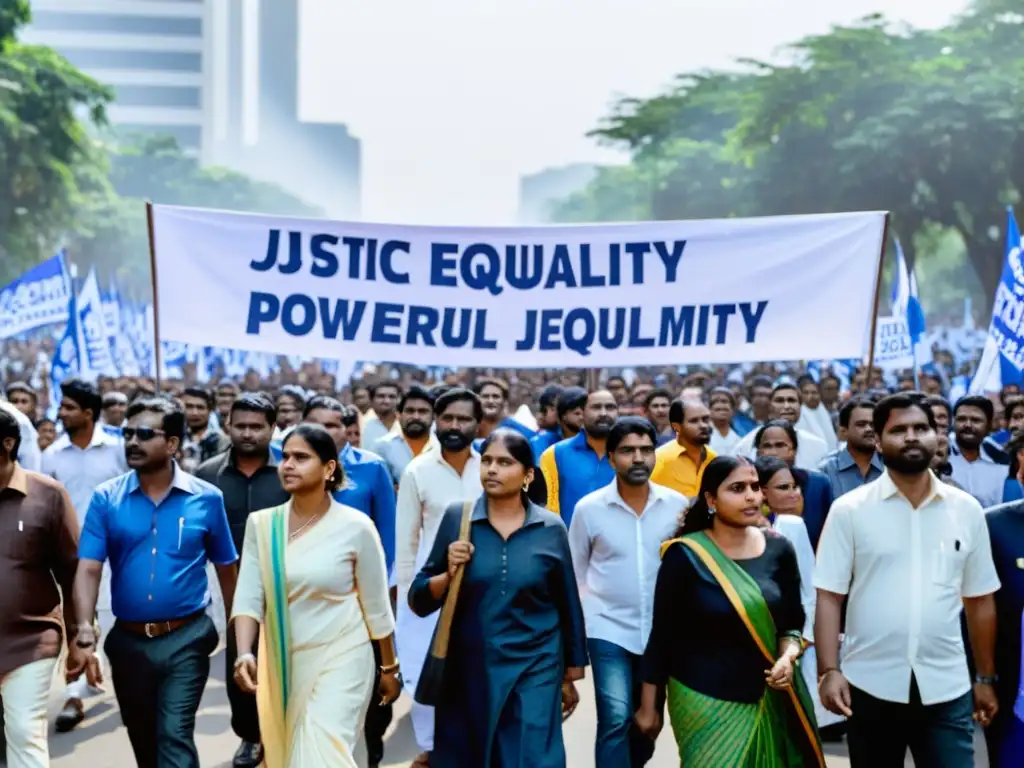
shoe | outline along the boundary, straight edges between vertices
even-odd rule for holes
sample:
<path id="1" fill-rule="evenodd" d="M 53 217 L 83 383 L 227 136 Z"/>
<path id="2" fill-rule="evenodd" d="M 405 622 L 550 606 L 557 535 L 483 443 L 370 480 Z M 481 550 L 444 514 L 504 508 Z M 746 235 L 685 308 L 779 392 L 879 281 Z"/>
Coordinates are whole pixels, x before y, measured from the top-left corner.
<path id="1" fill-rule="evenodd" d="M 233 768 L 256 768 L 262 763 L 263 757 L 263 749 L 261 744 L 242 741 L 233 758 Z"/>
<path id="2" fill-rule="evenodd" d="M 56 719 L 55 727 L 58 732 L 63 733 L 70 732 L 85 719 L 83 704 L 79 699 L 69 699 L 61 710 Z"/>

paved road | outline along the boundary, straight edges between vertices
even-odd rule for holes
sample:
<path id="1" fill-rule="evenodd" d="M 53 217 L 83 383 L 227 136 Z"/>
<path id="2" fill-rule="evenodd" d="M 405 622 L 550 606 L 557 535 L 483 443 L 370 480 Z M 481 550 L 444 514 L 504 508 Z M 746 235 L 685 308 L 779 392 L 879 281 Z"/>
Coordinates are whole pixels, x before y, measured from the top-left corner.
<path id="1" fill-rule="evenodd" d="M 90 702 L 88 719 L 71 734 L 50 734 L 52 768 L 126 768 L 133 764 L 129 743 L 113 697 L 108 694 Z M 197 720 L 197 740 L 203 768 L 230 768 L 230 760 L 238 743 L 229 726 L 230 715 L 223 678 L 223 655 L 219 652 L 213 660 L 213 670 Z M 592 768 L 595 721 L 592 689 L 587 683 L 581 688 L 582 700 L 577 711 L 565 726 L 566 743 L 569 753 L 568 768 Z M 406 768 L 417 752 L 408 715 L 408 701 L 404 697 L 396 706 L 396 716 L 387 740 L 385 764 L 389 768 Z M 655 757 L 648 768 L 678 768 L 679 762 L 670 732 L 666 729 L 659 741 Z M 829 748 L 828 766 L 838 768 L 846 768 L 849 764 L 845 757 L 845 748 Z M 55 689 L 53 706 L 55 714 L 60 705 L 60 691 Z"/>

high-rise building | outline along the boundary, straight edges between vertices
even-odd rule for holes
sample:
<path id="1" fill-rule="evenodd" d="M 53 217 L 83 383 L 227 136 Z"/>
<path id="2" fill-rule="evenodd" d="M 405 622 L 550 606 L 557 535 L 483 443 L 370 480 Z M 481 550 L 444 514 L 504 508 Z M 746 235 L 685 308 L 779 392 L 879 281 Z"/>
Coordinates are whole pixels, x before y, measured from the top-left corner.
<path id="1" fill-rule="evenodd" d="M 553 209 L 556 205 L 578 191 L 582 191 L 596 176 L 598 169 L 596 165 L 579 163 L 556 168 L 545 169 L 537 173 L 520 177 L 520 201 L 518 218 L 520 224 L 538 224 L 551 222 Z"/>
<path id="2" fill-rule="evenodd" d="M 207 157 L 210 124 L 208 111 L 210 67 L 205 46 L 206 9 L 204 0 L 32 0 L 32 21 L 19 38 L 26 43 L 50 46 L 64 55 L 70 62 L 95 79 L 114 88 L 116 100 L 107 112 L 115 130 L 125 133 L 157 133 L 174 135 L 184 150 Z"/>
<path id="3" fill-rule="evenodd" d="M 214 59 L 212 88 L 213 104 L 213 157 L 216 162 L 282 186 L 338 218 L 358 218 L 360 208 L 361 144 L 344 125 L 303 122 L 299 115 L 299 27 L 297 0 L 215 0 L 211 7 L 212 53 Z"/>

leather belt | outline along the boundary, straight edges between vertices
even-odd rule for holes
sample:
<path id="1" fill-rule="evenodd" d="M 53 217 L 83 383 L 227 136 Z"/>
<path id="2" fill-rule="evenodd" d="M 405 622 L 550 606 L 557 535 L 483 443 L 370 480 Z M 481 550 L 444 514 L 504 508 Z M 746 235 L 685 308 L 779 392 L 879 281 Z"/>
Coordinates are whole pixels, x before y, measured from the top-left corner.
<path id="1" fill-rule="evenodd" d="M 181 628 L 192 623 L 204 615 L 206 611 L 200 611 L 186 617 L 156 622 L 138 622 L 118 621 L 117 626 L 128 631 L 133 634 L 140 635 L 150 639 L 154 639 L 168 635 Z"/>

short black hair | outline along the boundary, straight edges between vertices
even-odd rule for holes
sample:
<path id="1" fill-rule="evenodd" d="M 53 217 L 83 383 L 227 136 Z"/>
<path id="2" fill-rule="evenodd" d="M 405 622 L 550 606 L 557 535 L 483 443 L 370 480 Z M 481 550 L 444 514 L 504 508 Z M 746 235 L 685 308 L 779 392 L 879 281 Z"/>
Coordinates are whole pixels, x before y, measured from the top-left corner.
<path id="1" fill-rule="evenodd" d="M 125 417 L 129 420 L 139 414 L 148 412 L 161 415 L 162 419 L 161 427 L 167 438 L 178 438 L 179 441 L 184 439 L 186 426 L 184 409 L 180 402 L 174 399 L 158 396 L 139 398 L 130 404 Z"/>
<path id="2" fill-rule="evenodd" d="M 238 383 L 230 379 L 224 379 L 217 383 L 214 391 L 218 392 L 229 389 L 234 392 L 240 392 L 241 388 Z"/>
<path id="3" fill-rule="evenodd" d="M 589 395 L 587 390 L 582 387 L 575 386 L 565 388 L 558 397 L 557 404 L 557 413 L 559 420 L 570 411 L 585 407 Z"/>
<path id="4" fill-rule="evenodd" d="M 1007 425 L 1012 417 L 1014 411 L 1019 409 L 1024 408 L 1024 397 L 1017 395 L 1012 395 L 1006 398 L 1004 409 L 1004 415 Z"/>
<path id="5" fill-rule="evenodd" d="M 481 402 L 479 396 L 471 390 L 464 388 L 452 388 L 437 397 L 434 403 L 434 411 L 435 417 L 440 417 L 451 404 L 462 401 L 473 403 L 474 418 L 479 422 L 483 417 L 483 411 Z"/>
<path id="6" fill-rule="evenodd" d="M 266 418 L 269 425 L 275 425 L 277 417 L 277 410 L 275 402 L 264 392 L 249 392 L 238 395 L 232 403 L 229 413 L 229 417 L 237 411 L 263 414 Z"/>
<path id="7" fill-rule="evenodd" d="M 274 398 L 275 404 L 283 397 L 290 397 L 298 403 L 298 410 L 303 410 L 307 402 L 307 394 L 304 389 L 296 385 L 283 385 L 277 392 Z"/>
<path id="8" fill-rule="evenodd" d="M 857 396 L 846 401 L 839 410 L 838 419 L 839 427 L 848 429 L 853 411 L 859 408 L 871 409 L 873 413 L 875 406 L 875 402 L 869 398 L 861 396 Z"/>
<path id="9" fill-rule="evenodd" d="M 395 390 L 396 394 L 400 397 L 402 393 L 402 389 L 396 382 L 390 381 L 385 381 L 372 385 L 367 388 L 370 394 L 371 398 L 375 397 L 378 391 L 387 388 L 391 388 Z"/>
<path id="10" fill-rule="evenodd" d="M 994 419 L 995 414 L 993 402 L 986 397 L 979 395 L 967 395 L 958 400 L 953 410 L 952 414 L 954 418 L 961 407 L 975 407 L 980 409 L 984 414 L 988 423 L 991 424 Z"/>
<path id="11" fill-rule="evenodd" d="M 182 397 L 191 397 L 203 400 L 206 402 L 208 409 L 212 409 L 215 401 L 213 392 L 209 389 L 202 387 L 193 385 L 185 388 L 182 393 Z"/>
<path id="12" fill-rule="evenodd" d="M 608 435 L 606 443 L 606 450 L 608 454 L 613 453 L 625 438 L 630 435 L 637 435 L 649 437 L 653 446 L 657 446 L 657 434 L 655 429 L 648 419 L 636 416 L 625 416 L 617 419 Z"/>
<path id="13" fill-rule="evenodd" d="M 798 386 L 796 383 L 787 380 L 778 383 L 774 385 L 771 391 L 770 398 L 774 399 L 775 394 L 781 391 L 787 390 L 791 390 L 797 393 L 797 398 L 802 400 L 802 395 Z"/>
<path id="14" fill-rule="evenodd" d="M 671 403 L 673 398 L 671 393 L 665 388 L 656 388 L 648 392 L 644 399 L 644 408 L 649 409 L 654 399 L 661 398 L 667 399 Z"/>
<path id="15" fill-rule="evenodd" d="M 730 388 L 721 386 L 716 386 L 708 393 L 708 400 L 709 404 L 716 395 L 724 396 L 728 398 L 733 409 L 737 408 L 736 396 Z"/>
<path id="16" fill-rule="evenodd" d="M 297 437 L 302 439 L 307 443 L 323 464 L 334 461 L 336 465 L 334 472 L 325 484 L 325 489 L 329 494 L 341 488 L 345 482 L 344 472 L 334 440 L 323 426 L 315 424 L 302 423 L 298 425 L 288 432 L 282 442 L 282 451 L 292 439 Z"/>
<path id="17" fill-rule="evenodd" d="M 38 403 L 38 396 L 34 389 L 25 382 L 23 381 L 11 381 L 6 387 L 6 396 L 9 400 L 13 393 L 20 393 L 29 395 L 33 400 L 34 403 Z"/>
<path id="18" fill-rule="evenodd" d="M 17 460 L 19 450 L 21 441 L 21 433 L 20 426 L 14 415 L 5 408 L 0 408 L 0 442 L 10 438 L 14 438 L 14 445 L 11 454 L 11 460 Z"/>
<path id="19" fill-rule="evenodd" d="M 919 392 L 902 392 L 888 395 L 877 402 L 873 416 L 873 425 L 876 436 L 881 437 L 884 429 L 893 411 L 914 408 L 918 408 L 924 412 L 931 429 L 937 429 L 933 410 L 928 402 L 928 398 Z"/>
<path id="20" fill-rule="evenodd" d="M 748 385 L 748 390 L 752 390 L 755 388 L 766 388 L 770 390 L 773 388 L 773 384 L 770 378 L 762 375 L 758 375 L 751 379 Z"/>
<path id="21" fill-rule="evenodd" d="M 307 419 L 310 414 L 313 410 L 322 409 L 336 412 L 344 414 L 345 410 L 345 406 L 340 401 L 333 397 L 325 395 L 315 395 L 305 405 L 302 415 L 302 419 Z"/>
<path id="22" fill-rule="evenodd" d="M 940 395 L 930 395 L 925 398 L 925 401 L 933 410 L 938 407 L 944 408 L 947 414 L 952 418 L 953 408 L 950 402 Z"/>
<path id="23" fill-rule="evenodd" d="M 419 400 L 427 403 L 432 409 L 436 398 L 432 393 L 422 386 L 418 384 L 413 384 L 408 389 L 401 397 L 398 404 L 398 411 L 401 412 L 410 400 Z"/>
<path id="24" fill-rule="evenodd" d="M 799 450 L 799 445 L 798 436 L 795 428 L 793 424 L 787 420 L 783 419 L 774 419 L 768 421 L 758 428 L 754 440 L 754 447 L 759 448 L 763 437 L 766 431 L 771 428 L 776 428 L 781 429 L 786 432 L 793 444 L 794 450 Z"/>
<path id="25" fill-rule="evenodd" d="M 347 428 L 358 424 L 360 420 L 360 414 L 358 410 L 355 406 L 347 406 L 343 408 L 342 415 L 342 425 Z"/>
<path id="26" fill-rule="evenodd" d="M 542 389 L 538 398 L 538 406 L 542 409 L 554 407 L 557 408 L 557 402 L 564 389 L 560 384 L 549 384 Z"/>
<path id="27" fill-rule="evenodd" d="M 682 424 L 685 419 L 685 409 L 687 405 L 694 405 L 703 404 L 702 401 L 692 398 L 683 399 L 679 398 L 671 402 L 669 414 L 669 422 L 672 424 Z"/>
<path id="28" fill-rule="evenodd" d="M 796 385 L 798 389 L 802 389 L 805 384 L 814 384 L 817 388 L 818 382 L 809 374 L 806 373 L 799 376 L 796 381 Z"/>
<path id="29" fill-rule="evenodd" d="M 102 410 L 102 398 L 96 385 L 81 378 L 71 378 L 64 381 L 61 385 L 61 395 L 76 403 L 81 409 L 92 412 L 94 421 L 98 421 Z"/>

